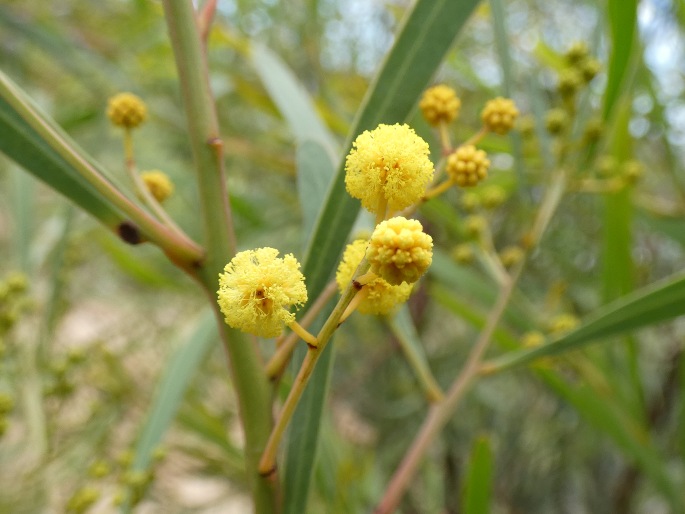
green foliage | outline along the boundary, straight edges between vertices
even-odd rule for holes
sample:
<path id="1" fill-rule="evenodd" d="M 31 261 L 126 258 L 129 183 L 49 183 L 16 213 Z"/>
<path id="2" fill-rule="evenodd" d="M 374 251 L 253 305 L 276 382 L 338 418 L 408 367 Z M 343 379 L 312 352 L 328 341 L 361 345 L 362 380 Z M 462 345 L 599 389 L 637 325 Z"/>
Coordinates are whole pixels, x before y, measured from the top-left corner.
<path id="1" fill-rule="evenodd" d="M 681 512 L 685 508 L 683 315 L 685 311 L 684 245 L 685 189 L 677 92 L 667 64 L 650 60 L 662 33 L 683 43 L 683 5 L 655 5 L 652 20 L 640 18 L 635 0 L 586 3 L 420 0 L 405 8 L 399 4 L 321 0 L 220 2 L 205 46 L 210 80 L 202 82 L 202 60 L 178 57 L 205 54 L 190 19 L 173 13 L 191 2 L 61 2 L 59 8 L 33 0 L 7 2 L 0 12 L 0 149 L 0 165 L 0 512 L 154 509 L 161 512 L 199 512 L 207 509 L 272 512 L 275 498 L 282 498 L 282 512 L 369 512 L 397 502 L 397 512 L 555 512 L 561 504 L 591 512 Z M 306 350 L 301 342 L 284 374 L 268 378 L 261 367 L 275 353 L 273 341 L 258 341 L 216 324 L 205 305 L 215 305 L 216 275 L 235 250 L 269 246 L 299 258 L 311 301 L 297 313 L 301 322 L 332 278 L 349 235 L 372 230 L 372 222 L 345 190 L 344 157 L 356 135 L 381 123 L 409 123 L 430 145 L 438 171 L 445 153 L 477 134 L 484 103 L 498 95 L 514 98 L 521 113 L 519 131 L 474 137 L 493 163 L 486 182 L 468 191 L 451 187 L 413 212 L 434 239 L 433 264 L 407 304 L 383 320 L 354 313 L 339 329 L 317 363 L 277 454 L 278 473 L 267 481 L 256 470 L 273 423 L 289 394 Z M 174 180 L 176 194 L 163 206 L 178 228 L 155 215 L 129 181 L 120 132 L 107 125 L 106 98 L 120 91 L 134 91 L 147 103 L 150 120 L 133 134 L 135 164 L 142 169 L 161 168 Z M 460 117 L 441 134 L 421 118 L 416 106 L 423 90 L 434 82 L 454 87 L 461 100 Z M 122 224 L 135 227 L 143 245 L 127 246 L 118 237 Z M 326 301 L 308 330 L 316 333 L 333 309 L 334 299 Z M 427 426 L 435 429 L 413 465 L 411 454 Z M 503 250 L 516 247 L 526 267 L 504 262 Z M 224 142 L 223 155 L 206 142 L 215 135 Z M 396 477 L 416 465 L 397 493 Z M 224 167 L 230 198 L 221 184 Z"/>

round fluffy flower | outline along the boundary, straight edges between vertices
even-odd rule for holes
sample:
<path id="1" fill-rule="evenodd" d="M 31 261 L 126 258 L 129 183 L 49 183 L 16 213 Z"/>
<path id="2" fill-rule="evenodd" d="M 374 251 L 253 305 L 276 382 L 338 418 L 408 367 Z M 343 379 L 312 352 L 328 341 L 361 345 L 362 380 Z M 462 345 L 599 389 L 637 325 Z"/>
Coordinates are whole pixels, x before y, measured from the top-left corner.
<path id="1" fill-rule="evenodd" d="M 578 318 L 571 314 L 565 313 L 555 316 L 549 323 L 549 333 L 556 336 L 563 334 L 570 331 L 574 329 L 578 326 L 580 322 Z"/>
<path id="2" fill-rule="evenodd" d="M 483 206 L 487 209 L 494 209 L 502 205 L 506 201 L 507 197 L 507 193 L 505 189 L 501 186 L 495 184 L 490 186 L 483 189 L 482 196 L 482 202 Z"/>
<path id="3" fill-rule="evenodd" d="M 583 85 L 583 78 L 580 72 L 574 68 L 562 69 L 558 77 L 557 89 L 561 96 L 568 99 L 574 95 Z"/>
<path id="4" fill-rule="evenodd" d="M 141 124 L 146 119 L 147 113 L 147 109 L 144 102 L 137 96 L 131 93 L 124 92 L 111 97 L 108 102 L 107 116 L 114 125 L 129 128 L 134 128 Z"/>
<path id="5" fill-rule="evenodd" d="M 449 123 L 457 117 L 461 106 L 461 102 L 453 88 L 445 85 L 437 85 L 426 90 L 423 95 L 420 101 L 419 106 L 425 119 L 432 125 L 437 125 L 442 122 Z"/>
<path id="6" fill-rule="evenodd" d="M 466 187 L 475 186 L 480 181 L 486 178 L 490 162 L 485 151 L 479 150 L 474 145 L 466 145 L 458 148 L 451 154 L 447 157 L 446 170 L 452 178 L 459 186 Z"/>
<path id="7" fill-rule="evenodd" d="M 497 134 L 503 135 L 513 128 L 514 124 L 519 112 L 512 99 L 498 97 L 487 102 L 481 114 L 481 118 L 486 129 Z"/>
<path id="8" fill-rule="evenodd" d="M 545 335 L 538 331 L 529 331 L 524 334 L 521 339 L 521 343 L 523 347 L 527 348 L 531 348 L 539 346 L 545 343 Z"/>
<path id="9" fill-rule="evenodd" d="M 353 143 L 353 147 L 346 159 L 346 172 L 345 181 L 347 190 L 350 195 L 361 200 L 363 206 L 371 212 L 377 213 L 380 197 L 383 195 L 390 210 L 401 210 L 412 205 L 421 199 L 425 192 L 426 187 L 432 179 L 434 170 L 433 165 L 429 158 L 429 145 L 407 125 L 387 125 L 381 124 L 376 129 L 360 134 Z"/>
<path id="10" fill-rule="evenodd" d="M 232 327 L 262 337 L 276 337 L 282 333 L 284 323 L 289 324 L 295 320 L 295 316 L 287 310 L 290 305 L 301 305 L 307 301 L 307 293 L 299 263 L 291 253 L 278 259 L 278 250 L 266 247 L 254 250 L 239 252 L 226 266 L 223 273 L 219 275 L 218 302 L 227 324 Z"/>
<path id="11" fill-rule="evenodd" d="M 161 203 L 171 196 L 174 190 L 174 185 L 166 174 L 159 170 L 149 170 L 141 173 L 141 178 L 152 195 L 157 201 Z"/>
<path id="12" fill-rule="evenodd" d="M 502 264 L 506 268 L 510 268 L 514 266 L 520 262 L 524 258 L 524 253 L 523 249 L 517 246 L 513 245 L 507 247 L 502 250 L 499 256 Z"/>
<path id="13" fill-rule="evenodd" d="M 421 224 L 418 220 L 395 217 L 380 223 L 374 231 L 369 242 L 367 257 L 372 271 L 392 285 L 398 285 L 404 282 L 411 284 L 417 281 L 425 272 L 432 262 L 432 238 L 424 232 Z"/>
<path id="14" fill-rule="evenodd" d="M 467 243 L 463 243 L 458 245 L 453 248 L 450 254 L 453 260 L 458 263 L 464 265 L 469 264 L 473 262 L 475 256 L 474 251 L 471 245 Z"/>
<path id="15" fill-rule="evenodd" d="M 400 285 L 392 285 L 379 276 L 364 284 L 361 294 L 365 295 L 357 309 L 361 314 L 387 314 L 398 304 L 407 300 L 413 287 L 405 282 Z M 336 274 L 336 281 L 340 290 L 343 291 L 349 283 L 359 264 L 365 255 L 368 243 L 364 240 L 357 240 L 347 246 Z"/>
<path id="16" fill-rule="evenodd" d="M 572 66 L 578 64 L 582 63 L 585 59 L 589 57 L 589 49 L 587 43 L 579 41 L 572 44 L 566 52 L 564 56 L 567 63 Z"/>
<path id="17" fill-rule="evenodd" d="M 569 117 L 566 111 L 560 108 L 554 108 L 549 110 L 548 110 L 545 116 L 545 126 L 548 132 L 551 134 L 557 135 L 561 133 L 568 127 L 569 121 Z"/>

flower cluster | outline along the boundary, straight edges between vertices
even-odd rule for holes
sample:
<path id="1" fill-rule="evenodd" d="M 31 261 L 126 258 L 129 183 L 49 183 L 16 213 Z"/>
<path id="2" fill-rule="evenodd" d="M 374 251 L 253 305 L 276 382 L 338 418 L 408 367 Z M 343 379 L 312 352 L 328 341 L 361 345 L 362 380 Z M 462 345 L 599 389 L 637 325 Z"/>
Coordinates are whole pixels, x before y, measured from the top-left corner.
<path id="1" fill-rule="evenodd" d="M 227 324 L 237 329 L 262 337 L 275 337 L 281 334 L 284 324 L 289 324 L 295 321 L 295 315 L 287 310 L 292 305 L 298 306 L 307 302 L 307 293 L 299 263 L 291 254 L 278 258 L 278 249 L 268 248 L 239 252 L 226 266 L 219 278 L 218 302 Z"/>
<path id="2" fill-rule="evenodd" d="M 150 170 L 141 173 L 141 178 L 151 194 L 158 202 L 162 203 L 173 194 L 174 189 L 174 185 L 166 174 L 159 170 Z"/>
<path id="3" fill-rule="evenodd" d="M 481 114 L 481 118 L 485 128 L 490 131 L 500 135 L 506 134 L 513 128 L 515 121 L 518 116 L 519 112 L 513 100 L 501 97 L 498 97 L 487 102 Z"/>
<path id="4" fill-rule="evenodd" d="M 447 157 L 446 169 L 452 178 L 459 186 L 466 187 L 474 186 L 487 177 L 490 162 L 485 151 L 477 149 L 474 145 L 467 145 L 458 148 L 451 154 Z"/>
<path id="5" fill-rule="evenodd" d="M 147 109 L 145 103 L 137 96 L 131 93 L 124 92 L 111 97 L 108 102 L 107 115 L 110 120 L 114 125 L 129 129 L 135 128 L 144 122 L 147 116 Z"/>
<path id="6" fill-rule="evenodd" d="M 405 282 L 398 285 L 393 285 L 378 275 L 365 283 L 360 293 L 363 297 L 357 309 L 360 313 L 380 315 L 389 313 L 395 306 L 407 300 L 413 287 Z M 357 240 L 347 246 L 336 274 L 336 281 L 340 290 L 344 290 L 349 284 L 366 253 L 368 242 L 364 240 Z"/>
<path id="7" fill-rule="evenodd" d="M 361 200 L 362 206 L 373 213 L 384 215 L 384 212 L 379 212 L 379 206 L 386 206 L 393 211 L 401 210 L 418 202 L 425 193 L 426 187 L 433 178 L 434 169 L 429 157 L 429 145 L 407 125 L 388 125 L 382 124 L 373 130 L 364 132 L 355 139 L 352 149 L 346 159 L 346 170 L 345 181 L 347 190 L 351 196 Z"/>
<path id="8" fill-rule="evenodd" d="M 421 223 L 417 220 L 409 220 L 403 217 L 395 217 L 378 224 L 370 240 L 367 255 L 372 271 L 393 285 L 399 285 L 405 282 L 411 284 L 415 282 L 425 273 L 432 261 L 432 238 L 424 232 Z"/>
<path id="9" fill-rule="evenodd" d="M 461 105 L 461 101 L 457 96 L 455 91 L 451 87 L 444 85 L 437 85 L 426 90 L 423 95 L 420 101 L 419 106 L 425 119 L 432 125 L 438 125 L 441 123 L 450 123 L 458 116 Z"/>

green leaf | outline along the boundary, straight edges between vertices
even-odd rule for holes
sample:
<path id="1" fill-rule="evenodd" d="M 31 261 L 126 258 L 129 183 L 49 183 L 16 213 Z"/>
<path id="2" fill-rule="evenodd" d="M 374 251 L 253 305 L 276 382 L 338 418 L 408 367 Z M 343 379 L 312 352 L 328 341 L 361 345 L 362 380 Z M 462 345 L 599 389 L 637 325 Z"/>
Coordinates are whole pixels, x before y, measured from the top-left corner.
<path id="1" fill-rule="evenodd" d="M 263 45 L 252 41 L 249 54 L 251 62 L 276 106 L 288 123 L 297 141 L 297 180 L 299 201 L 302 208 L 304 244 L 308 243 L 315 221 L 318 216 L 335 171 L 335 154 L 338 150 L 339 145 L 320 117 L 313 101 L 305 88 L 290 68 L 273 52 Z"/>
<path id="2" fill-rule="evenodd" d="M 306 89 L 291 70 L 276 54 L 266 47 L 256 42 L 252 42 L 249 53 L 250 59 L 271 98 L 287 121 L 298 143 L 308 140 L 317 141 L 329 150 L 333 152 L 337 151 L 337 142 L 321 119 L 317 112 L 314 104 Z"/>
<path id="3" fill-rule="evenodd" d="M 461 2 L 450 0 L 419 0 L 406 17 L 394 45 L 369 90 L 344 148 L 346 153 L 358 134 L 379 124 L 400 122 L 408 118 L 418 98 L 427 85 L 449 49 L 456 36 L 478 3 L 478 0 L 465 0 Z M 341 158 L 323 207 L 317 219 L 313 235 L 308 246 L 303 268 L 310 297 L 315 298 L 321 293 L 329 279 L 359 211 L 359 203 L 347 194 L 344 184 L 344 159 Z M 284 493 L 285 513 L 298 513 L 307 512 L 306 502 L 314 466 L 316 442 L 320 417 L 298 408 L 291 425 L 298 427 L 298 436 L 303 442 L 299 444 L 300 451 L 293 451 L 291 432 L 286 443 L 290 450 L 286 457 L 286 475 L 295 474 L 302 479 L 287 484 Z M 306 392 L 325 390 L 329 375 L 327 363 L 318 363 Z M 311 408 L 319 411 L 321 406 L 312 404 Z M 322 404 L 325 397 L 317 398 Z"/>
<path id="4" fill-rule="evenodd" d="M 605 120 L 609 118 L 616 102 L 619 98 L 630 60 L 635 37 L 637 14 L 637 0 L 608 0 L 608 14 L 612 39 L 612 46 L 607 79 L 607 84 L 604 97 L 603 116 Z"/>
<path id="5" fill-rule="evenodd" d="M 184 236 L 174 233 L 137 205 L 116 186 L 104 170 L 98 165 L 48 116 L 40 111 L 16 84 L 0 71 L 0 150 L 29 172 L 66 197 L 99 220 L 112 230 L 118 232 L 122 224 L 133 229 L 135 242 L 149 240 L 158 245 L 179 264 L 184 264 L 189 270 L 203 254 L 202 249 Z"/>
<path id="6" fill-rule="evenodd" d="M 486 280 L 479 274 L 474 272 L 472 268 L 458 265 L 443 251 L 435 249 L 431 266 L 428 273 L 435 281 L 447 287 L 453 291 L 458 292 L 460 296 L 475 300 L 482 305 L 483 312 L 490 308 L 495 302 L 498 292 L 498 286 L 490 281 Z M 511 301 L 504 314 L 506 322 L 524 331 L 532 328 L 529 320 L 534 319 L 533 313 L 524 310 L 525 300 L 515 293 L 515 301 Z"/>
<path id="7" fill-rule="evenodd" d="M 12 217 L 15 227 L 13 241 L 13 247 L 17 253 L 16 258 L 20 269 L 28 274 L 32 273 L 34 267 L 30 261 L 30 248 L 33 235 L 35 182 L 18 168 L 14 168 L 11 174 L 13 192 L 12 211 Z"/>
<path id="8" fill-rule="evenodd" d="M 334 173 L 334 160 L 324 145 L 315 140 L 304 140 L 297 148 L 296 157 L 298 176 L 298 194 L 302 211 L 304 244 L 306 245 L 312 233 L 316 219 L 321 209 L 328 188 Z"/>
<path id="9" fill-rule="evenodd" d="M 685 273 L 679 273 L 618 299 L 595 312 L 577 329 L 546 344 L 535 348 L 511 352 L 487 362 L 483 366 L 483 373 L 492 373 L 499 372 L 529 363 L 538 358 L 554 355 L 581 348 L 600 338 L 607 338 L 672 319 L 685 313 Z"/>
<path id="10" fill-rule="evenodd" d="M 440 305 L 468 323 L 478 330 L 482 330 L 486 324 L 487 313 L 475 307 L 471 301 L 457 290 L 436 284 L 430 287 L 430 294 Z M 512 349 L 520 346 L 519 340 L 514 337 L 504 327 L 500 326 L 493 332 L 493 338 L 502 348 Z"/>
<path id="11" fill-rule="evenodd" d="M 481 514 L 490 512 L 490 507 L 492 492 L 493 470 L 493 452 L 491 446 L 490 439 L 485 436 L 481 436 L 474 441 L 468 463 L 464 485 L 462 500 L 462 510 L 464 514 Z"/>
<path id="12" fill-rule="evenodd" d="M 106 225 L 113 228 L 125 218 L 90 184 L 74 170 L 72 166 L 29 125 L 7 100 L 0 89 L 0 150 L 22 167 L 94 216 Z"/>
<path id="13" fill-rule="evenodd" d="M 685 508 L 682 493 L 674 483 L 667 466 L 665 456 L 661 456 L 651 444 L 649 440 L 649 434 L 629 416 L 621 410 L 614 398 L 597 388 L 591 387 L 586 384 L 570 385 L 563 379 L 555 374 L 547 373 L 544 381 L 558 394 L 570 403 L 590 424 L 604 433 L 630 458 L 641 468 L 654 485 L 668 500 L 671 505 L 672 512 L 683 512 Z"/>
<path id="14" fill-rule="evenodd" d="M 443 394 L 430 369 L 420 337 L 413 322 L 407 305 L 405 304 L 398 308 L 392 316 L 388 316 L 387 320 L 392 332 L 397 339 L 407 361 L 416 375 L 420 385 L 429 401 L 438 401 L 443 398 Z"/>
<path id="15" fill-rule="evenodd" d="M 155 397 L 150 408 L 135 449 L 135 455 L 132 467 L 133 471 L 144 471 L 149 468 L 154 450 L 158 447 L 175 416 L 183 400 L 186 391 L 190 383 L 207 354 L 217 342 L 218 338 L 215 318 L 212 311 L 208 310 L 200 319 L 194 331 L 187 341 L 172 356 L 159 381 Z M 124 505 L 121 512 L 129 512 L 128 506 Z"/>

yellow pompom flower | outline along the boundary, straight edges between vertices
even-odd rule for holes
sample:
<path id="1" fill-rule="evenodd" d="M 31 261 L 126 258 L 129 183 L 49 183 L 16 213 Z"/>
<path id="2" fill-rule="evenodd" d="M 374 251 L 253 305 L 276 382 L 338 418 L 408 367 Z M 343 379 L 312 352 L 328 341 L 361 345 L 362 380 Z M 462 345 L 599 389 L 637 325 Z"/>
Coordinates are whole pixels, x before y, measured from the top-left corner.
<path id="1" fill-rule="evenodd" d="M 483 206 L 487 209 L 494 209 L 500 206 L 505 202 L 507 198 L 507 194 L 506 190 L 502 187 L 498 185 L 491 185 L 483 190 L 482 197 L 482 202 Z"/>
<path id="2" fill-rule="evenodd" d="M 579 64 L 589 57 L 589 49 L 587 43 L 579 41 L 572 44 L 566 52 L 564 57 L 567 63 L 572 66 Z"/>
<path id="3" fill-rule="evenodd" d="M 379 206 L 387 204 L 389 209 L 394 211 L 401 210 L 412 205 L 421 199 L 427 186 L 433 178 L 434 169 L 429 157 L 429 145 L 407 125 L 388 125 L 382 124 L 373 130 L 364 132 L 357 137 L 346 159 L 346 172 L 345 181 L 347 190 L 351 196 L 361 200 L 363 207 L 373 213 L 384 215 L 378 212 Z"/>
<path id="4" fill-rule="evenodd" d="M 287 310 L 291 305 L 300 306 L 308 300 L 303 274 L 299 271 L 300 265 L 292 253 L 278 259 L 278 250 L 267 247 L 240 252 L 228 263 L 219 278 L 218 302 L 227 324 L 232 327 L 262 337 L 276 337 L 282 333 L 284 324 L 289 324 L 295 321 L 295 315 Z"/>
<path id="5" fill-rule="evenodd" d="M 460 99 L 458 98 L 454 89 L 445 85 L 437 85 L 426 90 L 421 99 L 419 105 L 423 115 L 429 124 L 433 125 L 437 125 L 442 122 L 449 123 L 454 120 L 458 116 L 461 105 Z"/>
<path id="6" fill-rule="evenodd" d="M 524 334 L 521 338 L 521 343 L 523 347 L 528 348 L 533 348 L 541 345 L 545 343 L 545 335 L 538 331 L 529 331 Z"/>
<path id="7" fill-rule="evenodd" d="M 469 264 L 473 262 L 475 256 L 474 251 L 471 245 L 467 243 L 463 243 L 458 245 L 454 247 L 450 253 L 451 258 L 456 262 L 463 265 Z"/>
<path id="8" fill-rule="evenodd" d="M 147 109 L 145 104 L 142 99 L 132 93 L 124 92 L 111 97 L 108 102 L 107 116 L 114 125 L 130 129 L 139 126 L 147 118 Z"/>
<path id="9" fill-rule="evenodd" d="M 519 112 L 513 100 L 501 97 L 498 97 L 487 102 L 481 114 L 482 121 L 486 129 L 501 135 L 508 133 L 513 127 Z"/>
<path id="10" fill-rule="evenodd" d="M 568 332 L 574 329 L 579 325 L 580 321 L 576 316 L 568 313 L 564 313 L 556 316 L 550 320 L 548 329 L 549 333 L 555 336 L 558 336 Z"/>
<path id="11" fill-rule="evenodd" d="M 525 254 L 522 248 L 515 246 L 509 246 L 503 249 L 499 256 L 502 264 L 505 268 L 510 268 L 518 264 L 523 259 Z"/>
<path id="12" fill-rule="evenodd" d="M 487 220 L 483 216 L 477 215 L 472 215 L 465 218 L 464 223 L 464 229 L 468 237 L 475 238 L 481 237 L 483 233 L 487 230 L 488 226 Z"/>
<path id="13" fill-rule="evenodd" d="M 474 145 L 467 145 L 458 148 L 451 154 L 447 157 L 446 170 L 454 181 L 460 186 L 465 187 L 475 186 L 480 181 L 486 178 L 490 162 L 485 151 L 479 150 Z"/>
<path id="14" fill-rule="evenodd" d="M 392 285 L 379 276 L 365 283 L 359 294 L 364 295 L 363 299 L 357 308 L 360 313 L 381 315 L 389 313 L 395 306 L 407 300 L 413 287 L 405 282 L 399 285 Z M 365 255 L 368 243 L 363 240 L 357 240 L 347 246 L 336 274 L 336 281 L 341 292 L 348 286 L 359 264 Z"/>
<path id="15" fill-rule="evenodd" d="M 417 220 L 400 217 L 394 217 L 379 224 L 374 231 L 368 245 L 367 256 L 371 271 L 393 285 L 399 285 L 404 282 L 411 284 L 417 281 L 425 272 L 432 262 L 432 238 L 424 232 L 421 223 Z"/>
<path id="16" fill-rule="evenodd" d="M 141 173 L 141 178 L 153 197 L 160 203 L 165 201 L 169 197 L 170 197 L 174 190 L 174 185 L 166 174 L 159 170 L 150 170 Z"/>

